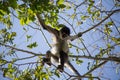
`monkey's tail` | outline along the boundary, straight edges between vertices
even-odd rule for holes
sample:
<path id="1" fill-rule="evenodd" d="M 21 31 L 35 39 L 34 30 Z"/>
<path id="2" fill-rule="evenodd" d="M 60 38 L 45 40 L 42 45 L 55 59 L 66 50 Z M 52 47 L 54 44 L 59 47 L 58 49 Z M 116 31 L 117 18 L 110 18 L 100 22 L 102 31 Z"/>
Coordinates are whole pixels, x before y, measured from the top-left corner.
<path id="1" fill-rule="evenodd" d="M 68 61 L 65 65 L 65 66 L 78 76 L 78 77 L 79 79 L 80 80 L 81 80 L 79 77 L 81 77 L 80 73 L 76 70 L 72 64 Z"/>

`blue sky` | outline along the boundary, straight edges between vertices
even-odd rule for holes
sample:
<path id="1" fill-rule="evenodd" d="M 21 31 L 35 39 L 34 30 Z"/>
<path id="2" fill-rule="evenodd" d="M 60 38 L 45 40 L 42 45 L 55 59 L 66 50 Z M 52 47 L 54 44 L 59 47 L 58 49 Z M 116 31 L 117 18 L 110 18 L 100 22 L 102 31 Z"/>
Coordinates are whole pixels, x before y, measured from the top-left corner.
<path id="1" fill-rule="evenodd" d="M 15 39 L 14 43 L 18 44 L 17 45 L 17 48 L 23 49 L 37 53 L 47 53 L 45 52 L 51 48 L 46 43 L 46 42 L 41 32 L 37 30 L 35 30 L 31 28 L 26 26 L 22 26 L 19 24 L 19 20 L 15 18 L 12 18 L 13 24 L 13 28 L 10 30 L 17 32 L 17 37 Z M 88 46 L 88 50 L 93 53 L 90 54 L 94 55 L 100 52 L 97 49 L 93 51 L 94 48 L 92 47 L 98 47 L 98 46 L 103 48 L 107 46 L 104 46 L 105 43 L 104 40 L 100 39 L 99 41 L 95 42 L 97 40 L 103 36 L 102 33 L 97 32 L 99 31 L 94 32 L 93 30 L 89 32 L 82 36 L 82 40 L 83 39 L 86 46 Z M 112 80 L 116 80 L 120 79 L 120 74 L 119 72 L 117 75 L 115 71 L 116 71 L 114 67 L 119 66 L 120 68 L 120 65 L 116 65 L 116 64 L 112 62 L 108 62 L 104 67 L 96 70 L 93 74 L 94 75 L 98 76 L 98 72 L 102 71 L 101 72 L 101 74 L 99 73 L 100 76 L 102 73 L 106 73 L 104 75 L 105 78 L 100 79 L 102 80 L 107 80 L 109 77 Z M 72 63 L 78 71 L 82 74 L 86 73 L 88 70 L 87 68 L 88 62 L 93 62 L 93 60 L 84 59 L 80 59 L 84 61 L 81 65 L 76 65 L 76 64 L 73 60 Z M 90 23 L 89 21 L 91 20 L 87 20 L 82 23 L 85 23 L 81 25 L 76 27 L 76 23 L 74 26 L 76 32 L 84 31 L 85 30 L 89 28 L 87 27 L 91 27 Z M 103 5 L 105 5 L 106 10 L 111 10 L 113 7 L 113 0 L 101 0 L 103 1 Z M 25 46 L 31 43 L 36 41 L 39 45 L 37 48 L 30 49 Z M 76 51 L 76 48 L 72 47 L 74 48 L 70 48 L 70 52 L 77 55 L 83 55 L 83 53 L 80 49 L 78 54 Z M 28 53 L 17 52 L 17 56 L 20 58 L 26 57 L 32 55 L 26 54 Z M 114 15 L 113 14 L 112 18 L 117 21 L 120 22 L 120 13 L 118 13 Z M 18 61 L 17 63 L 21 63 L 35 61 L 39 58 L 34 58 L 22 61 Z M 80 47 L 81 48 L 83 48 L 83 45 L 78 43 L 80 43 L 79 39 L 72 42 L 72 44 L 74 44 Z M 48 32 L 43 30 L 49 42 L 51 43 L 51 36 Z M 61 19 L 60 18 L 59 22 L 64 24 L 68 26 L 72 30 L 71 26 L 63 20 Z M 72 25 L 72 21 L 73 20 L 69 19 L 64 13 L 60 15 L 64 17 L 69 21 Z M 29 35 L 33 36 L 27 43 L 27 40 L 26 35 Z M 117 47 L 116 47 L 115 51 L 112 52 L 115 53 L 119 52 L 120 48 L 119 46 Z M 6 26 L 1 23 L 0 24 L 0 29 L 5 27 Z M 19 68 L 21 69 L 22 70 L 28 66 L 26 65 Z M 71 11 L 65 12 L 72 14 L 74 10 L 69 10 Z M 117 32 L 114 27 L 111 28 L 115 31 L 112 33 L 117 33 Z M 36 24 L 30 23 L 35 27 L 39 27 L 35 25 Z M 11 59 L 10 57 L 6 57 L 6 59 L 10 60 Z M 25 29 L 29 31 L 24 31 L 23 28 L 27 28 Z M 117 26 L 120 25 L 120 23 L 117 23 L 116 21 Z M 73 36 L 75 33 L 72 31 L 71 31 Z M 2 80 L 7 80 L 6 78 L 2 78 Z M 88 55 L 87 51 L 85 51 L 85 54 Z M 81 8 L 82 9 L 86 8 L 85 7 L 85 6 Z M 64 69 L 67 71 L 70 71 L 66 69 Z M 100 0 L 96 0 L 96 2 L 98 1 Z M 80 16 L 79 14 L 78 17 Z M 6 48 L 1 48 L 4 49 Z M 88 79 L 83 79 L 86 80 Z M 119 35 L 118 37 L 120 37 Z M 120 72 L 120 70 L 118 71 Z M 1 74 L 0 76 L 1 78 Z M 78 1 L 79 3 L 79 0 Z"/>

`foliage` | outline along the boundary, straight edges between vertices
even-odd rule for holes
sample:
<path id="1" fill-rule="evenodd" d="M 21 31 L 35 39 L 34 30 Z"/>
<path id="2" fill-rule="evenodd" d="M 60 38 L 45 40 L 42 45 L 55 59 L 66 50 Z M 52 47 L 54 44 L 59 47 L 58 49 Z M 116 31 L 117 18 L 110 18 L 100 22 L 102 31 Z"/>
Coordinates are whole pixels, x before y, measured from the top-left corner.
<path id="1" fill-rule="evenodd" d="M 115 79 L 105 74 L 104 75 L 104 71 L 98 70 L 105 67 L 102 65 L 106 65 L 105 60 L 112 68 L 112 62 L 110 65 L 109 62 L 112 61 L 114 65 L 113 69 L 114 68 L 116 68 L 116 74 L 115 75 L 119 74 L 120 67 L 119 66 L 120 61 L 119 56 L 120 56 L 119 52 L 120 40 L 120 25 L 119 18 L 120 7 L 119 0 L 110 1 L 108 0 L 66 0 L 12 0 L 0 0 L 0 55 L 0 64 L 1 70 L 3 73 L 3 77 L 7 77 L 14 80 L 49 80 L 54 79 L 52 80 L 61 79 L 71 79 L 77 77 L 66 71 L 66 67 L 64 73 L 61 73 L 57 71 L 55 65 L 54 65 L 50 68 L 45 65 L 42 64 L 42 57 L 40 56 L 46 56 L 43 54 L 39 54 L 45 52 L 42 49 L 48 50 L 48 48 L 44 47 L 45 43 L 49 45 L 50 40 L 48 35 L 47 37 L 47 33 L 43 31 L 40 27 L 36 14 L 40 14 L 38 15 L 44 20 L 46 24 L 56 29 L 59 29 L 63 26 L 55 26 L 62 23 L 70 27 L 68 28 L 72 29 L 71 33 L 74 34 L 81 32 L 83 33 L 83 37 L 79 38 L 73 42 L 70 43 L 70 56 L 71 62 L 75 64 L 75 68 L 82 74 L 82 78 L 87 78 L 90 80 L 99 79 L 97 80 L 102 79 L 107 76 L 108 78 Z M 105 3 L 108 1 L 112 4 L 110 5 Z M 27 55 L 24 53 L 28 53 Z M 97 70 L 98 74 L 96 72 Z M 86 59 L 81 59 L 84 58 Z"/>
<path id="2" fill-rule="evenodd" d="M 26 46 L 29 48 L 37 47 L 38 46 L 36 42 L 32 43 Z"/>

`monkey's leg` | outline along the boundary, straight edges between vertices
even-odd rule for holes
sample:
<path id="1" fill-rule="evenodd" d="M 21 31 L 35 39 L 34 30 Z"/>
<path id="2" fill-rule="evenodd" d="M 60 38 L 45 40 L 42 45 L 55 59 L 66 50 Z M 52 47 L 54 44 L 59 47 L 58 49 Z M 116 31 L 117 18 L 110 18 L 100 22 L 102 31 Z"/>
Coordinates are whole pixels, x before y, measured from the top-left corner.
<path id="1" fill-rule="evenodd" d="M 50 67 L 51 65 L 51 52 L 49 51 L 46 52 L 46 56 L 47 57 L 43 58 L 43 65 L 45 63 L 49 65 Z"/>
<path id="2" fill-rule="evenodd" d="M 58 65 L 57 69 L 61 72 L 65 71 L 64 70 L 64 64 L 68 58 L 67 53 L 63 52 L 65 51 L 60 51 L 60 65 Z"/>

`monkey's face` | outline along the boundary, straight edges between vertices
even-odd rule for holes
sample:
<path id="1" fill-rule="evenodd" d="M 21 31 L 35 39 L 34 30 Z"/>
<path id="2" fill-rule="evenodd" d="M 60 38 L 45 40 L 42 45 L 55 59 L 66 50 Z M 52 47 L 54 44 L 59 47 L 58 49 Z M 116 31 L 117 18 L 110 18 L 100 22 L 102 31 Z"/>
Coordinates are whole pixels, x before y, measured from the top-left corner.
<path id="1" fill-rule="evenodd" d="M 61 34 L 62 38 L 68 37 L 70 34 L 70 29 L 67 27 L 63 27 L 60 31 L 60 36 Z"/>
<path id="2" fill-rule="evenodd" d="M 69 35 L 64 32 L 62 33 L 60 34 L 62 34 L 62 38 L 68 37 Z"/>

